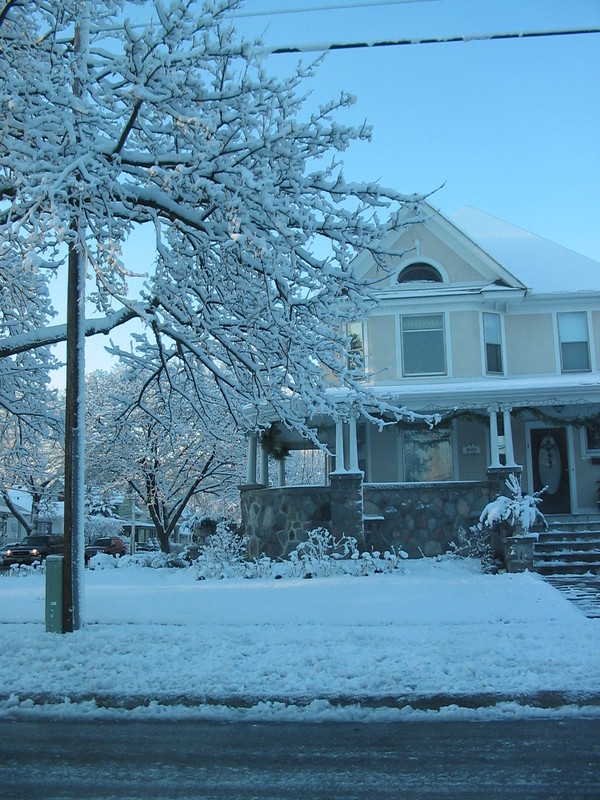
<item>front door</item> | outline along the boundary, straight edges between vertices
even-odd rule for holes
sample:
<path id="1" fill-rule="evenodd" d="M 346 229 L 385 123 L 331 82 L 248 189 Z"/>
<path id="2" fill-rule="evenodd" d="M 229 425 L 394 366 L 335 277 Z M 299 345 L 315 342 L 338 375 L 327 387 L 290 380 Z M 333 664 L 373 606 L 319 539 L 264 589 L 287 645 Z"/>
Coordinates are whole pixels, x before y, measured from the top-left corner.
<path id="1" fill-rule="evenodd" d="M 543 501 L 540 506 L 541 512 L 545 514 L 567 514 L 571 512 L 568 456 L 566 428 L 531 428 L 530 434 L 532 462 L 533 488 L 535 492 L 547 487 L 542 496 Z"/>

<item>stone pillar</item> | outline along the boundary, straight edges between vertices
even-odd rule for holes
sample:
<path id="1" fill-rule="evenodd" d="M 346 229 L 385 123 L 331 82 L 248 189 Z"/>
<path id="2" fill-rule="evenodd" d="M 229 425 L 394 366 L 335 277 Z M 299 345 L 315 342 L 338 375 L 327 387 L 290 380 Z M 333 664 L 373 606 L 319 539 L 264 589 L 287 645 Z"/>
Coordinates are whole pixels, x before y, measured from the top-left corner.
<path id="1" fill-rule="evenodd" d="M 255 432 L 248 434 L 247 461 L 247 465 L 246 482 L 248 485 L 252 485 L 256 484 L 257 475 L 256 470 L 257 444 L 257 436 Z"/>
<path id="2" fill-rule="evenodd" d="M 365 550 L 363 510 L 363 481 L 361 472 L 345 472 L 340 474 L 336 472 L 331 474 L 331 532 L 338 540 L 342 535 L 354 537 L 357 541 L 357 545 L 360 550 Z"/>
<path id="3" fill-rule="evenodd" d="M 344 453 L 343 421 L 339 419 L 336 422 L 336 437 L 335 460 L 335 469 L 332 475 L 337 474 L 345 474 Z"/>

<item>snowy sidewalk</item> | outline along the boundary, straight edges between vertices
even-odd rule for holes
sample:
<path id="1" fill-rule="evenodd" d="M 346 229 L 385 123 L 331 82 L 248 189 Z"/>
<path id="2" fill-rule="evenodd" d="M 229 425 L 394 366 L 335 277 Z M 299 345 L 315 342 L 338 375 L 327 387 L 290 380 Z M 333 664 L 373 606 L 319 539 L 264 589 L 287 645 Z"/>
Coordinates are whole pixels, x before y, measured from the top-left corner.
<path id="1" fill-rule="evenodd" d="M 404 573 L 365 577 L 265 580 L 196 581 L 194 570 L 130 568 L 86 572 L 85 628 L 71 635 L 46 634 L 44 623 L 44 577 L 0 577 L 0 714 L 45 713 L 127 713 L 261 719 L 404 718 L 422 712 L 491 714 L 542 713 L 600 713 L 600 620 L 591 620 L 536 574 L 483 576 L 475 562 L 451 560 L 406 561 Z"/>

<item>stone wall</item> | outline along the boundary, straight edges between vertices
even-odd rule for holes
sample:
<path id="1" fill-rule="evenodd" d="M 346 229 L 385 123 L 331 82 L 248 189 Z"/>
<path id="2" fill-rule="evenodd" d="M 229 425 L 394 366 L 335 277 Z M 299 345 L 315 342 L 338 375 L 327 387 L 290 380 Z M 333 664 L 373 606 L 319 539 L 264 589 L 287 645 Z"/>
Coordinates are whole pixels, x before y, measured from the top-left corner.
<path id="1" fill-rule="evenodd" d="M 331 504 L 333 491 L 331 486 L 296 486 L 266 489 L 261 486 L 240 486 L 242 523 L 249 540 L 248 554 L 251 559 L 264 554 L 272 558 L 286 557 L 294 550 L 299 542 L 305 540 L 307 532 L 317 527 L 325 527 L 331 530 Z"/>
<path id="2" fill-rule="evenodd" d="M 404 550 L 410 558 L 439 555 L 448 551 L 452 542 L 456 542 L 460 531 L 476 523 L 482 509 L 490 500 L 488 481 L 478 482 L 457 482 L 402 484 L 364 484 L 365 545 L 367 550 Z"/>
<path id="3" fill-rule="evenodd" d="M 331 486 L 297 486 L 267 489 L 261 486 L 240 486 L 242 519 L 249 542 L 249 556 L 253 558 L 265 554 L 272 558 L 285 557 L 305 538 L 309 530 L 324 526 L 338 537 L 342 534 L 356 537 L 360 550 L 405 550 L 410 557 L 432 556 L 447 552 L 452 541 L 456 541 L 459 531 L 474 523 L 490 498 L 490 485 L 489 481 L 406 484 L 362 484 L 360 474 L 331 475 Z"/>

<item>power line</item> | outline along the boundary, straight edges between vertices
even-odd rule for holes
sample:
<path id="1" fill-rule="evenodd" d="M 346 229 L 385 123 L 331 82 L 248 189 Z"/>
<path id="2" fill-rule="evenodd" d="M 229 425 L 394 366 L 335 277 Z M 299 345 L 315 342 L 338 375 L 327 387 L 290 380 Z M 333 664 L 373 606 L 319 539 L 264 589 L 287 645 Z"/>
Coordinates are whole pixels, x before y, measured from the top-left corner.
<path id="1" fill-rule="evenodd" d="M 579 28 L 572 29 L 544 31 L 510 32 L 483 34 L 475 34 L 433 37 L 413 37 L 409 39 L 380 40 L 339 43 L 315 43 L 259 48 L 258 52 L 263 55 L 291 54 L 300 53 L 321 53 L 338 50 L 342 50 L 419 45 L 426 44 L 463 43 L 477 41 L 486 41 L 537 38 L 557 37 L 596 34 L 600 33 L 600 28 Z"/>
<path id="2" fill-rule="evenodd" d="M 312 13 L 324 11 L 339 10 L 345 10 L 357 8 L 371 8 L 390 5 L 401 5 L 431 2 L 441 2 L 441 0 L 375 0 L 372 2 L 365 2 L 365 0 L 346 0 L 346 2 L 339 4 L 335 4 L 329 3 L 310 7 L 280 8 L 262 11 L 242 11 L 233 13 L 236 18 L 258 17 L 267 16 L 284 15 L 302 13 Z"/>

